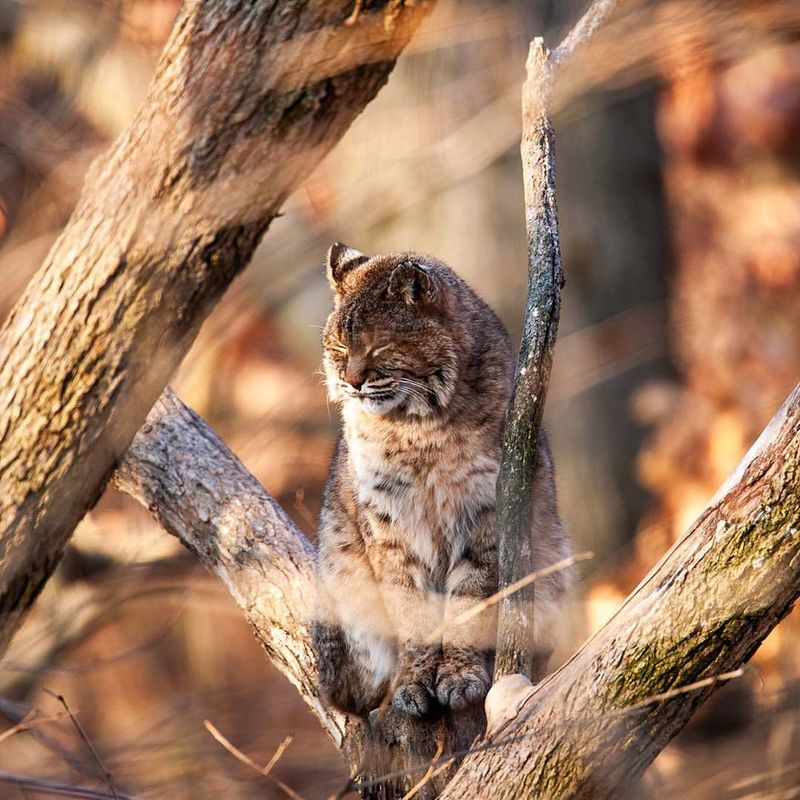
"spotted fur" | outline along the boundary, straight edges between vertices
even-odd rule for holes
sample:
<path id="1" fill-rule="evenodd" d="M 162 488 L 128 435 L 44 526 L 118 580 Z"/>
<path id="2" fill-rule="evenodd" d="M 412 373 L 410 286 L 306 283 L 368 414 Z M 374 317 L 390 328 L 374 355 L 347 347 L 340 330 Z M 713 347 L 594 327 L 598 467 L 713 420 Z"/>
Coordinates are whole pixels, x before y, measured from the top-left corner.
<path id="1" fill-rule="evenodd" d="M 332 704 L 352 713 L 365 714 L 386 699 L 405 713 L 424 717 L 441 705 L 458 709 L 482 700 L 489 687 L 496 628 L 494 606 L 467 621 L 454 621 L 462 613 L 497 590 L 497 548 L 495 526 L 495 493 L 504 416 L 513 377 L 513 354 L 509 338 L 497 316 L 452 270 L 431 257 L 410 253 L 368 257 L 337 243 L 328 254 L 328 274 L 334 293 L 334 308 L 323 331 L 325 373 L 331 399 L 341 406 L 344 427 L 331 466 L 320 519 L 317 610 L 313 628 L 323 693 Z M 564 558 L 570 551 L 556 508 L 551 458 L 543 439 L 534 489 L 534 562 L 540 568 Z M 553 645 L 557 617 L 569 580 L 568 573 L 558 571 L 535 584 L 535 652 L 538 663 L 545 664 Z"/>

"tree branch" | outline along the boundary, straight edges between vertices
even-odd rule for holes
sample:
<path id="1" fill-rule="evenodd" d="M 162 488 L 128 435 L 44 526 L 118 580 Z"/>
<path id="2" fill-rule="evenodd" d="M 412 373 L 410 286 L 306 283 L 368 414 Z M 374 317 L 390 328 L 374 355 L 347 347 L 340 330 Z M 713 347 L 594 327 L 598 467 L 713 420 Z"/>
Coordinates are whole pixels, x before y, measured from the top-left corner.
<path id="1" fill-rule="evenodd" d="M 585 44 L 604 23 L 616 7 L 617 0 L 594 0 L 591 5 L 558 47 L 553 50 L 550 56 L 551 63 L 554 67 L 560 65 L 565 61 L 580 47 Z"/>
<path id="2" fill-rule="evenodd" d="M 258 3 L 188 0 L 180 13 L 142 108 L 109 153 L 94 162 L 73 217 L 10 317 L 0 337 L 0 601 L 0 652 L 54 567 L 75 525 L 99 496 L 112 471 L 216 301 L 248 261 L 262 235 L 290 192 L 304 179 L 386 81 L 396 59 L 433 1 L 377 0 L 365 4 L 357 24 L 346 25 L 353 0 L 272 0 Z"/>
<path id="3" fill-rule="evenodd" d="M 318 695 L 316 662 L 309 631 L 314 595 L 314 549 L 280 507 L 199 416 L 185 406 L 168 388 L 157 401 L 113 477 L 113 484 L 145 505 L 168 532 L 180 539 L 208 569 L 220 578 L 249 621 L 257 638 L 273 662 L 293 684 L 347 760 L 352 775 L 365 797 L 385 798 L 402 795 L 415 785 L 439 747 L 449 752 L 467 749 L 481 727 L 482 709 L 476 708 L 457 714 L 449 712 L 436 721 L 416 721 L 388 709 L 382 722 L 368 725 L 326 707 Z M 455 770 L 453 764 L 418 791 L 420 800 L 435 796 Z M 389 782 L 381 776 L 393 774 Z"/>
<path id="4" fill-rule="evenodd" d="M 256 636 L 275 664 L 292 683 L 339 748 L 344 742 L 344 717 L 325 707 L 317 694 L 316 660 L 311 645 L 309 625 L 314 597 L 314 548 L 272 497 L 230 451 L 214 432 L 168 388 L 155 404 L 112 479 L 114 485 L 142 503 L 168 532 L 177 537 L 203 564 L 223 582 L 253 628 Z"/>
<path id="5" fill-rule="evenodd" d="M 674 693 L 670 690 L 729 673 L 749 659 L 772 628 L 788 613 L 800 592 L 800 390 L 798 386 L 700 518 L 636 589 L 617 614 L 558 671 L 534 689 L 521 690 L 518 703 L 505 696 L 505 708 L 520 707 L 489 736 L 485 749 L 466 760 L 442 797 L 465 800 L 482 797 L 487 775 L 492 776 L 492 796 L 499 800 L 530 796 L 572 798 L 620 797 L 718 685 L 719 681 L 707 681 L 694 691 Z M 503 681 L 494 687 L 486 703 L 492 717 L 493 694 L 502 692 Z"/>
<path id="6" fill-rule="evenodd" d="M 747 660 L 800 594 L 800 389 L 799 385 L 698 521 L 630 597 L 618 614 L 559 671 L 538 686 L 502 694 L 507 678 L 493 688 L 486 705 L 494 728 L 455 774 L 442 797 L 469 800 L 485 797 L 488 785 L 494 798 L 530 797 L 587 798 L 620 796 L 717 686 L 721 675 L 728 675 Z M 355 722 L 331 713 L 319 700 L 307 624 L 313 589 L 313 549 L 269 495 L 200 419 L 168 391 L 155 406 L 115 476 L 115 483 L 147 505 L 160 521 L 221 578 L 246 615 L 270 657 L 291 680 L 358 773 L 370 733 Z M 408 788 L 425 772 L 423 759 L 408 758 Z M 431 732 L 441 733 L 442 727 L 425 722 Z"/>
<path id="7" fill-rule="evenodd" d="M 564 279 L 561 257 L 556 198 L 554 133 L 548 110 L 555 66 L 589 38 L 613 9 L 616 0 L 596 0 L 552 55 L 548 52 L 541 37 L 531 43 L 527 65 L 527 78 L 522 90 L 523 132 L 521 147 L 528 246 L 528 287 L 523 332 L 513 390 L 505 423 L 501 463 L 497 487 L 497 512 L 499 575 L 501 590 L 536 571 L 531 546 L 532 490 L 540 445 L 541 423 L 549 381 L 560 315 L 560 294 Z M 534 608 L 534 589 L 532 585 L 502 600 L 499 610 L 495 679 L 517 673 L 536 680 L 543 676 L 533 674 Z"/>

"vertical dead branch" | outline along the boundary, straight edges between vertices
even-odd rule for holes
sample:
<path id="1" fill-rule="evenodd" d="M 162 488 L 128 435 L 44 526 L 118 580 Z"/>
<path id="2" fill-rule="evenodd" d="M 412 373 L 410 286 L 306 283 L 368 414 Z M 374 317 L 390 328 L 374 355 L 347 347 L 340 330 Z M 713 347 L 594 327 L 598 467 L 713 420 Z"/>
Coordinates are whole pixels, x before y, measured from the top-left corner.
<path id="1" fill-rule="evenodd" d="M 523 89 L 523 135 L 521 148 L 523 167 L 528 243 L 528 291 L 524 324 L 513 393 L 507 414 L 497 492 L 499 574 L 501 591 L 534 571 L 530 532 L 531 524 L 533 478 L 537 465 L 541 422 L 549 379 L 560 313 L 560 292 L 563 282 L 555 193 L 554 133 L 546 110 L 551 80 L 551 68 L 543 41 L 538 37 L 531 45 L 527 64 L 528 76 Z M 495 680 L 507 674 L 520 673 L 532 678 L 533 607 L 534 589 L 532 583 L 500 603 Z"/>
<path id="2" fill-rule="evenodd" d="M 527 65 L 527 77 L 522 91 L 523 133 L 521 146 L 528 245 L 528 288 L 523 333 L 513 391 L 507 414 L 497 492 L 499 575 L 501 591 L 534 571 L 530 537 L 533 478 L 536 470 L 542 420 L 560 314 L 560 294 L 564 281 L 561 257 L 556 200 L 554 133 L 548 110 L 555 66 L 566 58 L 598 28 L 614 7 L 614 0 L 596 0 L 552 55 L 539 37 L 531 43 Z M 534 679 L 532 657 L 534 588 L 529 585 L 514 595 L 504 598 L 500 605 L 495 679 L 518 672 Z"/>

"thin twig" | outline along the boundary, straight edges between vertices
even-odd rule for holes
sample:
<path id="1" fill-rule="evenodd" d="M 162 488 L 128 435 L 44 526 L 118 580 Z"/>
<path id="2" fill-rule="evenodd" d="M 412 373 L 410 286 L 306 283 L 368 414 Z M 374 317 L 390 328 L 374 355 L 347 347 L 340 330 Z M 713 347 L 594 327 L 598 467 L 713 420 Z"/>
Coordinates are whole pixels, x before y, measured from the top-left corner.
<path id="1" fill-rule="evenodd" d="M 575 563 L 593 558 L 593 553 L 589 550 L 572 555 L 540 570 L 534 571 L 519 580 L 495 593 L 449 619 L 446 619 L 423 640 L 425 644 L 434 644 L 438 642 L 447 628 L 453 625 L 462 625 L 482 613 L 488 608 L 500 602 L 545 576 L 567 569 Z M 407 653 L 399 665 L 391 684 L 377 710 L 377 718 L 382 719 L 390 703 L 395 690 L 406 676 L 411 664 L 411 657 Z"/>
<path id="2" fill-rule="evenodd" d="M 19 733 L 28 731 L 37 725 L 62 719 L 66 716 L 63 712 L 47 716 L 41 716 L 38 709 L 33 709 L 25 715 L 23 719 L 1 733 L 0 734 L 0 742 L 10 738 Z"/>
<path id="3" fill-rule="evenodd" d="M 112 797 L 117 797 L 118 793 L 112 779 L 111 773 L 106 767 L 100 756 L 76 716 L 71 710 L 64 696 L 42 687 L 43 691 L 60 702 L 71 720 L 73 725 L 90 751 L 101 770 L 111 793 Z"/>
<path id="4" fill-rule="evenodd" d="M 433 777 L 437 770 L 439 760 L 442 755 L 444 747 L 444 742 L 440 741 L 437 746 L 436 753 L 431 761 L 428 769 L 424 776 L 400 799 L 402 800 L 411 800 Z"/>
<path id="5" fill-rule="evenodd" d="M 653 703 L 668 700 L 681 695 L 725 681 L 731 680 L 742 676 L 746 673 L 744 667 L 739 669 L 710 677 L 648 697 L 634 704 L 622 708 L 607 712 L 606 716 L 613 716 L 627 713 L 647 706 Z"/>
<path id="6" fill-rule="evenodd" d="M 291 735 L 285 737 L 276 749 L 273 755 L 267 764 L 263 769 L 261 774 L 265 775 L 265 776 L 269 774 L 274 766 L 282 756 L 288 747 L 293 742 L 294 737 Z"/>
<path id="7" fill-rule="evenodd" d="M 428 641 L 432 641 L 443 632 L 446 626 L 453 625 L 461 625 L 477 616 L 487 609 L 531 584 L 537 580 L 557 572 L 567 569 L 575 563 L 592 559 L 595 555 L 590 551 L 582 551 L 539 570 L 534 571 L 522 578 L 448 620 L 433 633 Z"/>
<path id="8" fill-rule="evenodd" d="M 0 772 L 0 781 L 14 784 L 21 787 L 26 787 L 41 793 L 80 798 L 86 798 L 90 800 L 135 800 L 130 795 L 110 794 L 105 791 L 55 782 L 45 779 L 37 778 L 6 772 Z"/>
<path id="9" fill-rule="evenodd" d="M 552 51 L 551 62 L 555 65 L 560 64 L 572 55 L 576 49 L 584 44 L 597 30 L 605 21 L 614 9 L 616 5 L 616 0 L 595 0 L 557 48 Z"/>
<path id="10" fill-rule="evenodd" d="M 214 739 L 236 758 L 261 776 L 271 780 L 289 797 L 293 800 L 305 800 L 296 791 L 279 779 L 270 774 L 272 769 L 294 738 L 288 735 L 280 744 L 266 766 L 261 767 L 233 744 L 208 720 L 204 720 L 204 726 Z"/>
<path id="11" fill-rule="evenodd" d="M 71 768 L 87 778 L 100 780 L 102 777 L 93 763 L 88 763 L 83 756 L 73 751 L 48 735 L 38 727 L 31 727 L 28 731 L 33 739 L 43 747 L 47 749 L 65 762 Z M 11 701 L 0 697 L 0 713 L 14 723 L 19 723 L 33 709 L 25 704 Z M 62 719 L 66 715 L 62 712 L 57 712 L 58 719 Z"/>

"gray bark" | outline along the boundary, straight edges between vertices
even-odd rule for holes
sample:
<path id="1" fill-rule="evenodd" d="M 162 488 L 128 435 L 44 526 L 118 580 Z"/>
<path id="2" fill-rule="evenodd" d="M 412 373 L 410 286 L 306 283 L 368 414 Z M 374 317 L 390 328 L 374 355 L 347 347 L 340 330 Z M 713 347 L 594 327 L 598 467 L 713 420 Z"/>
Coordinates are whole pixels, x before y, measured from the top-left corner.
<path id="1" fill-rule="evenodd" d="M 496 686 L 487 702 L 492 718 L 501 720 L 457 770 L 437 776 L 419 796 L 431 796 L 440 790 L 444 798 L 619 798 L 714 689 L 715 683 L 655 700 L 648 699 L 727 672 L 744 663 L 800 595 L 800 396 L 799 386 L 698 521 L 635 591 L 617 615 L 561 669 L 534 689 L 506 699 L 495 709 Z M 363 791 L 367 797 L 398 797 L 424 773 L 424 749 L 448 728 L 448 719 L 426 728 L 427 738 L 397 722 L 392 756 L 376 752 L 376 740 L 361 723 L 334 715 L 319 702 L 307 624 L 313 586 L 313 549 L 280 509 L 205 424 L 169 393 L 164 394 L 137 436 L 115 479 L 118 485 L 138 498 L 222 580 L 244 611 L 263 647 L 302 694 L 346 757 L 355 778 L 373 778 L 388 761 L 417 772 Z M 467 746 L 451 727 L 446 744 L 451 752 Z"/>
<path id="2" fill-rule="evenodd" d="M 296 688 L 345 757 L 355 784 L 359 784 L 365 797 L 386 798 L 403 796 L 420 778 L 441 741 L 445 753 L 466 750 L 483 726 L 483 709 L 446 715 L 435 722 L 418 722 L 388 709 L 383 719 L 367 724 L 326 707 L 318 696 L 315 659 L 309 629 L 314 598 L 314 548 L 271 497 L 208 426 L 168 389 L 160 397 L 114 475 L 113 484 L 145 505 L 166 530 L 180 539 L 210 571 L 220 578 L 245 615 L 270 658 Z M 454 768 L 442 772 L 418 794 L 419 798 L 431 797 L 445 785 Z M 385 774 L 401 772 L 395 779 L 377 780 Z"/>
<path id="3" fill-rule="evenodd" d="M 554 67 L 562 63 L 596 31 L 614 8 L 616 0 L 595 0 L 554 53 L 548 52 L 541 38 L 531 42 L 527 65 L 527 78 L 522 92 L 523 130 L 521 147 L 528 246 L 528 286 L 523 331 L 512 395 L 505 422 L 501 462 L 497 487 L 497 511 L 499 584 L 502 591 L 536 571 L 531 544 L 532 492 L 540 442 L 540 431 L 559 323 L 561 291 L 564 282 L 556 201 L 555 138 L 549 111 Z M 534 586 L 529 584 L 501 600 L 499 608 L 497 651 L 494 674 L 495 680 L 505 675 L 520 674 L 538 679 L 543 676 L 534 674 L 533 652 L 534 630 Z"/>
<path id="4" fill-rule="evenodd" d="M 620 611 L 559 670 L 533 690 L 507 722 L 493 731 L 487 742 L 491 747 L 467 759 L 442 797 L 464 799 L 486 797 L 477 786 L 490 775 L 494 798 L 620 798 L 719 683 L 653 701 L 647 699 L 732 671 L 748 660 L 771 629 L 786 615 L 800 594 L 800 393 L 797 387 L 734 473 L 686 535 L 666 555 L 627 600 Z"/>
<path id="5" fill-rule="evenodd" d="M 531 543 L 532 492 L 540 442 L 540 430 L 560 315 L 560 293 L 564 282 L 560 249 L 555 190 L 555 146 L 553 128 L 546 109 L 550 89 L 551 73 L 547 52 L 541 39 L 536 39 L 531 46 L 528 63 L 528 79 L 523 90 L 523 123 L 522 155 L 528 241 L 528 291 L 523 331 L 513 392 L 505 422 L 502 455 L 497 487 L 497 522 L 500 589 L 506 588 L 530 574 L 538 567 L 533 562 Z M 505 675 L 519 673 L 533 678 L 533 654 L 534 586 L 528 585 L 502 600 L 499 607 L 497 653 L 494 672 L 495 680 Z"/>
<path id="6" fill-rule="evenodd" d="M 141 110 L 110 151 L 91 167 L 82 197 L 67 226 L 9 318 L 0 341 L 0 652 L 58 561 L 75 524 L 97 500 L 115 466 L 216 301 L 247 262 L 265 230 L 287 196 L 326 153 L 385 82 L 396 58 L 432 3 L 380 0 L 365 4 L 355 25 L 344 24 L 352 10 L 352 0 L 272 0 L 260 3 L 189 0 L 181 11 Z"/>
<path id="7" fill-rule="evenodd" d="M 379 4 L 372 32 L 388 31 L 386 49 L 369 49 L 377 64 L 352 68 L 344 3 L 286 3 L 279 6 L 189 5 L 179 20 L 145 107 L 111 155 L 96 165 L 75 217 L 11 319 L 0 347 L 0 475 L 4 489 L 0 531 L 0 605 L 6 637 L 47 576 L 75 522 L 91 503 L 210 306 L 242 265 L 290 188 L 325 150 L 384 81 L 392 60 L 419 17 L 398 3 Z M 797 490 L 800 455 L 800 387 L 687 536 L 674 547 L 603 630 L 536 690 L 518 692 L 491 716 L 501 720 L 462 765 L 436 777 L 417 794 L 453 798 L 588 798 L 619 796 L 714 689 L 714 680 L 690 691 L 670 691 L 729 671 L 745 661 L 800 594 L 800 501 Z M 137 436 L 117 475 L 118 485 L 135 495 L 229 587 L 268 653 L 295 685 L 348 758 L 355 779 L 369 779 L 387 767 L 418 771 L 364 787 L 366 797 L 397 797 L 419 778 L 438 738 L 450 752 L 467 746 L 472 722 L 445 718 L 431 725 L 390 718 L 376 728 L 334 714 L 320 702 L 308 632 L 313 550 L 268 495 L 202 421 L 166 392 Z M 334 77 L 298 60 L 300 53 L 322 47 Z M 242 204 L 238 175 L 246 174 L 254 190 Z M 570 36 L 558 59 L 581 41 Z M 320 29 L 333 21 L 342 34 Z M 276 29 L 295 39 L 275 40 Z"/>

